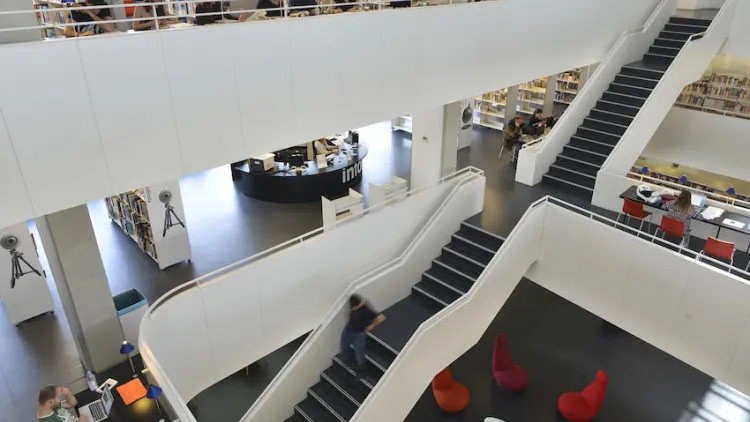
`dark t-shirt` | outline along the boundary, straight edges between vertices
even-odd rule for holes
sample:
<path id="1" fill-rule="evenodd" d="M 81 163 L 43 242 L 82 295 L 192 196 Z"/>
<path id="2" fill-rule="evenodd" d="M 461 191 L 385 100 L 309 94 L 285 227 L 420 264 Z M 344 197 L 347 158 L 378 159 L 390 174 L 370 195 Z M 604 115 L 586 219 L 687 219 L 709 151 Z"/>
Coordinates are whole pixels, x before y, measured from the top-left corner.
<path id="1" fill-rule="evenodd" d="M 257 7 L 259 9 L 280 9 L 282 6 L 280 1 L 278 5 L 273 3 L 271 0 L 259 0 Z M 266 10 L 266 16 L 271 17 L 282 17 L 282 10 Z"/>
<path id="2" fill-rule="evenodd" d="M 363 305 L 363 306 L 354 311 L 350 312 L 349 321 L 347 327 L 351 330 L 355 332 L 363 332 L 379 315 L 367 305 Z"/>
<path id="3" fill-rule="evenodd" d="M 94 18 L 89 15 L 89 14 L 78 11 L 72 11 L 71 16 L 72 20 L 76 23 L 80 23 L 95 22 Z M 104 32 L 101 24 L 78 25 L 75 27 L 76 31 L 80 33 L 82 32 L 93 31 L 96 35 Z M 102 19 L 109 17 L 111 18 L 111 14 L 109 9 L 99 9 L 97 16 Z"/>
<path id="4" fill-rule="evenodd" d="M 308 11 L 311 15 L 315 13 L 315 10 L 317 6 L 316 0 L 290 0 L 290 7 L 301 7 L 290 10 L 290 13 L 294 13 L 304 11 Z M 301 6 L 311 6 L 309 7 L 303 7 Z"/>

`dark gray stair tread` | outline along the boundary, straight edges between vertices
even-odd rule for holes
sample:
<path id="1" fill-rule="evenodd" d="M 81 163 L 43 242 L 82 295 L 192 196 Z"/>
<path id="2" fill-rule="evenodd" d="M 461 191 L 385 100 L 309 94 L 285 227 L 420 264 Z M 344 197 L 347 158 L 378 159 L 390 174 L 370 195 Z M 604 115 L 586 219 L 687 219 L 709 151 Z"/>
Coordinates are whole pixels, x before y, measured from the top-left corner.
<path id="1" fill-rule="evenodd" d="M 473 286 L 473 281 L 469 279 L 444 268 L 437 264 L 433 264 L 431 268 L 425 272 L 425 274 L 458 288 L 465 293 Z"/>
<path id="2" fill-rule="evenodd" d="M 496 251 L 502 246 L 503 240 L 498 237 L 489 234 L 475 228 L 467 224 L 462 224 L 458 234 L 462 237 L 466 238 L 476 243 L 493 250 Z"/>
<path id="3" fill-rule="evenodd" d="M 544 174 L 542 180 L 544 184 L 555 187 L 561 189 L 565 191 L 573 191 L 586 195 L 590 198 L 593 194 L 593 190 L 578 186 L 579 185 L 573 185 L 564 181 L 559 180 L 548 174 Z"/>
<path id="4" fill-rule="evenodd" d="M 615 146 L 599 142 L 595 142 L 582 138 L 573 136 L 570 140 L 570 145 L 578 148 L 602 154 L 609 155 Z"/>
<path id="5" fill-rule="evenodd" d="M 663 46 L 653 45 L 649 48 L 648 53 L 660 54 L 669 56 L 676 57 L 681 50 L 678 48 L 674 48 Z"/>
<path id="6" fill-rule="evenodd" d="M 693 34 L 707 31 L 707 26 L 690 24 L 673 22 L 668 22 L 665 26 L 663 30 L 665 31 L 686 33 Z"/>
<path id="7" fill-rule="evenodd" d="M 357 372 L 355 363 L 349 356 L 342 353 L 336 354 L 336 359 L 333 363 L 337 366 L 345 365 L 349 369 L 356 372 L 368 383 L 374 387 L 383 375 L 383 372 L 375 366 L 368 362 L 365 370 Z M 370 353 L 370 357 L 372 358 L 372 353 Z"/>
<path id="8" fill-rule="evenodd" d="M 483 264 L 488 264 L 494 255 L 494 253 L 483 248 L 476 246 L 466 239 L 456 234 L 454 234 L 448 246 L 452 249 L 474 260 Z"/>
<path id="9" fill-rule="evenodd" d="M 297 413 L 295 413 L 289 418 L 284 421 L 285 422 L 308 422 L 306 419 Z"/>
<path id="10" fill-rule="evenodd" d="M 308 396 L 296 406 L 314 422 L 340 422 L 337 418 L 330 413 L 323 405 L 314 398 L 308 394 Z"/>
<path id="11" fill-rule="evenodd" d="M 338 364 L 334 364 L 322 373 L 329 379 L 323 381 L 328 382 L 330 381 L 334 383 L 348 394 L 352 399 L 358 403 L 353 405 L 357 406 L 362 404 L 371 390 L 353 375 Z"/>
<path id="12" fill-rule="evenodd" d="M 600 166 L 585 164 L 581 162 L 566 156 L 562 155 L 558 155 L 557 159 L 555 162 L 555 164 L 561 167 L 569 168 L 576 171 L 595 176 L 600 169 Z"/>
<path id="13" fill-rule="evenodd" d="M 590 117 L 586 117 L 581 127 L 588 128 L 596 130 L 603 132 L 612 134 L 619 137 L 619 136 L 623 135 L 627 128 L 627 126 L 623 125 L 610 121 L 601 120 Z"/>
<path id="14" fill-rule="evenodd" d="M 653 46 L 664 46 L 678 48 L 682 48 L 684 45 L 686 41 L 684 40 L 677 40 L 671 39 L 657 38 L 654 42 Z"/>
<path id="15" fill-rule="evenodd" d="M 572 172 L 565 168 L 557 166 L 553 164 L 550 168 L 549 175 L 553 176 L 559 179 L 570 181 L 579 185 L 586 186 L 594 189 L 596 179 L 587 176 L 574 171 Z"/>
<path id="16" fill-rule="evenodd" d="M 563 154 L 564 156 L 580 160 L 594 165 L 601 166 L 606 160 L 606 156 L 602 156 L 591 152 L 579 149 L 569 145 L 564 146 Z"/>
<path id="17" fill-rule="evenodd" d="M 326 409 L 330 412 L 334 412 L 345 420 L 350 420 L 353 416 L 357 409 L 357 407 L 352 403 L 338 390 L 327 382 L 321 381 L 309 389 L 321 399 L 331 409 Z"/>
<path id="18" fill-rule="evenodd" d="M 604 100 L 599 100 L 596 105 L 596 109 L 606 110 L 625 115 L 635 117 L 639 111 L 639 107 L 631 107 L 623 104 L 615 103 Z"/>
<path id="19" fill-rule="evenodd" d="M 615 146 L 618 142 L 621 137 L 613 134 L 609 134 L 598 131 L 592 128 L 588 128 L 580 126 L 574 135 L 577 136 L 609 144 Z"/>
<path id="20" fill-rule="evenodd" d="M 428 278 L 423 278 L 423 280 L 416 284 L 414 287 L 418 289 L 423 293 L 427 294 L 441 301 L 441 306 L 448 306 L 463 295 L 443 285 Z"/>
<path id="21" fill-rule="evenodd" d="M 454 251 L 452 252 L 443 247 L 441 255 L 436 259 L 439 261 L 449 266 L 462 273 L 467 275 L 475 280 L 477 279 L 483 270 L 483 267 L 462 257 L 457 255 L 458 251 Z"/>
<path id="22" fill-rule="evenodd" d="M 669 65 L 662 62 L 657 62 L 649 60 L 640 60 L 624 65 L 627 67 L 642 69 L 649 70 L 653 70 L 657 71 L 664 72 L 668 69 Z"/>
<path id="23" fill-rule="evenodd" d="M 638 87 L 648 89 L 653 89 L 658 83 L 658 81 L 653 79 L 648 78 L 644 78 L 631 75 L 621 74 L 617 74 L 615 78 L 614 82 Z"/>
<path id="24" fill-rule="evenodd" d="M 620 82 L 612 82 L 608 88 L 608 91 L 613 92 L 618 92 L 638 97 L 644 98 L 648 98 L 653 90 L 644 87 L 634 86 Z"/>
<path id="25" fill-rule="evenodd" d="M 595 109 L 590 110 L 589 117 L 594 119 L 608 121 L 625 126 L 627 126 L 633 121 L 634 117 L 632 116 L 622 114 L 608 110 Z"/>
<path id="26" fill-rule="evenodd" d="M 431 307 L 410 295 L 390 307 L 383 312 L 386 318 L 384 322 L 371 332 L 387 344 L 396 351 L 401 351 L 419 326 L 421 324 L 436 313 L 436 309 Z"/>

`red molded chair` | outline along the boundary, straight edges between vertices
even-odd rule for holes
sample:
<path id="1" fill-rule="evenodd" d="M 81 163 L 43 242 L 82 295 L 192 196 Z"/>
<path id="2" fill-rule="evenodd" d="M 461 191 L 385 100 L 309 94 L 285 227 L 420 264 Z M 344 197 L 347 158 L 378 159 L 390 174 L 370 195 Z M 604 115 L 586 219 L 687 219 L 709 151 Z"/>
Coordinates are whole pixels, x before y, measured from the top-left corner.
<path id="1" fill-rule="evenodd" d="M 506 346 L 506 334 L 500 334 L 496 339 L 494 348 L 492 364 L 494 378 L 499 386 L 506 390 L 514 392 L 519 392 L 525 389 L 529 382 L 528 374 L 523 368 L 516 364 L 514 364 Z"/>
<path id="2" fill-rule="evenodd" d="M 726 242 L 708 236 L 704 248 L 700 253 L 700 255 L 706 255 L 713 258 L 729 260 L 731 268 L 733 262 L 733 258 L 735 251 L 735 244 L 731 242 Z"/>
<path id="3" fill-rule="evenodd" d="M 667 216 L 663 216 L 659 227 L 653 236 L 657 236 L 660 230 L 662 234 L 661 238 L 664 238 L 665 233 L 682 238 L 684 235 L 685 223 L 681 221 L 673 219 Z M 652 242 L 655 240 L 652 238 Z"/>
<path id="4" fill-rule="evenodd" d="M 643 207 L 643 204 L 636 202 L 626 198 L 624 201 L 622 211 L 618 216 L 617 221 L 619 221 L 620 215 L 624 213 L 627 217 L 626 224 L 628 224 L 630 217 L 634 217 L 640 219 L 641 223 L 639 227 L 639 231 L 642 231 L 642 227 L 644 222 L 645 222 L 645 218 L 649 217 L 649 222 L 651 225 L 651 220 L 652 212 L 646 212 Z"/>
<path id="5" fill-rule="evenodd" d="M 124 0 L 123 3 L 126 4 L 133 5 L 131 6 L 127 6 L 125 7 L 125 11 L 126 17 L 133 17 L 134 15 L 135 7 L 134 2 L 135 4 L 135 0 Z"/>
<path id="6" fill-rule="evenodd" d="M 461 411 L 468 405 L 470 396 L 468 391 L 465 386 L 455 381 L 452 376 L 448 368 L 444 369 L 433 378 L 432 383 L 433 394 L 438 404 L 444 411 L 453 413 Z"/>
<path id="7" fill-rule="evenodd" d="M 600 370 L 596 375 L 596 379 L 580 393 L 574 392 L 570 392 L 562 394 L 558 401 L 558 407 L 561 414 L 570 422 L 587 422 L 595 418 L 602 406 L 608 382 L 608 377 L 606 373 Z"/>

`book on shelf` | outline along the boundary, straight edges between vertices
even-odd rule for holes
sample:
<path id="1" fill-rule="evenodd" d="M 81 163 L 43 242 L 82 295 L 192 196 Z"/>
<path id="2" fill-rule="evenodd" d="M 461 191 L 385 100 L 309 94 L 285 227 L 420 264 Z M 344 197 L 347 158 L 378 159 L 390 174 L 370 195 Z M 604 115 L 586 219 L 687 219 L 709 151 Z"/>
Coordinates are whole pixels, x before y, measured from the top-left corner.
<path id="1" fill-rule="evenodd" d="M 495 91 L 483 94 L 481 97 L 482 100 L 494 103 L 503 105 L 506 103 L 507 95 L 507 89 L 502 89 L 504 90 Z"/>

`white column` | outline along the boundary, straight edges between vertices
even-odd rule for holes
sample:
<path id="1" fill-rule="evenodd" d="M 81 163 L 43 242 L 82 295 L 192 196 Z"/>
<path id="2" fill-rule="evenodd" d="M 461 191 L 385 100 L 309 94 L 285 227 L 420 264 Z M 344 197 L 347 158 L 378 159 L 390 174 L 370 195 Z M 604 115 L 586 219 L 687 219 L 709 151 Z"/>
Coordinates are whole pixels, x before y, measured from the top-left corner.
<path id="1" fill-rule="evenodd" d="M 37 227 L 49 265 L 59 293 L 62 304 L 82 360 L 86 368 L 99 372 L 118 364 L 126 358 L 118 353 L 123 336 L 92 225 L 87 206 L 84 204 L 36 219 Z"/>
<path id="2" fill-rule="evenodd" d="M 455 172 L 457 164 L 457 150 L 459 133 L 461 126 L 462 101 L 432 108 L 413 113 L 412 151 L 411 168 L 411 189 L 431 185 L 443 176 Z"/>
<path id="3" fill-rule="evenodd" d="M 558 74 L 548 76 L 544 102 L 544 105 L 541 107 L 543 111 L 543 116 L 549 116 L 553 114 L 554 99 L 557 82 Z"/>

